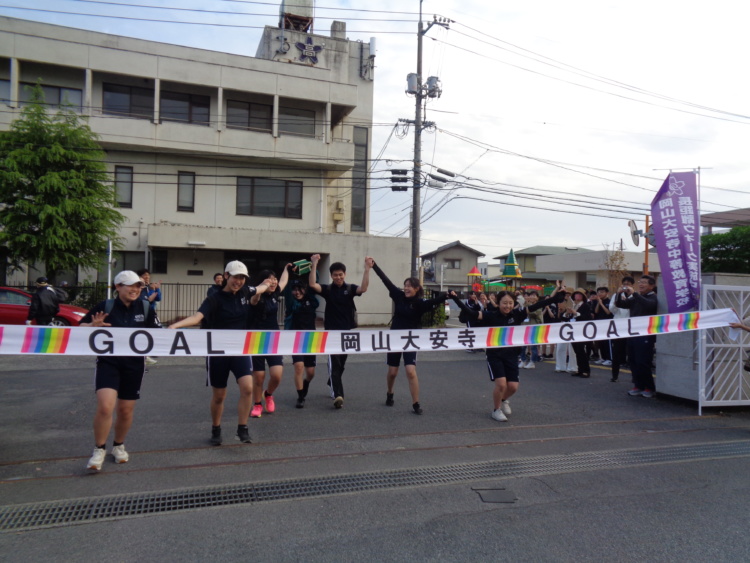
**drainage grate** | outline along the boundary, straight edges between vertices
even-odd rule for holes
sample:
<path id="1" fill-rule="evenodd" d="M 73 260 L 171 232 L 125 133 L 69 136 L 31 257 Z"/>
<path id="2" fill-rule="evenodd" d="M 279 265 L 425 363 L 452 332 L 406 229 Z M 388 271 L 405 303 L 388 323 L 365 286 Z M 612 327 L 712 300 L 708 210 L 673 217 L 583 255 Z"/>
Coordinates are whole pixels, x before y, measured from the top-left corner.
<path id="1" fill-rule="evenodd" d="M 619 450 L 475 463 L 292 480 L 264 482 L 252 484 L 238 484 L 148 493 L 139 493 L 16 505 L 0 507 L 0 531 L 12 531 L 36 529 L 181 511 L 258 502 L 324 496 L 338 494 L 496 478 L 529 476 L 704 459 L 750 456 L 750 441 L 743 441 L 630 450 Z"/>

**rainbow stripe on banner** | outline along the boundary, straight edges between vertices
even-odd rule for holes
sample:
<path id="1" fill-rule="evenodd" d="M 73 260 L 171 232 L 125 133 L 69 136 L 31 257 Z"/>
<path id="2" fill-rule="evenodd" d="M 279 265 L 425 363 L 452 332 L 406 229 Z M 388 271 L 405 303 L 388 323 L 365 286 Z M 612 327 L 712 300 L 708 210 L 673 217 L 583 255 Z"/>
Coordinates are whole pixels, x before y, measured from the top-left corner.
<path id="1" fill-rule="evenodd" d="M 50 328 L 28 327 L 26 330 L 21 350 L 21 354 L 65 354 L 70 336 L 71 329 L 67 328 Z"/>
<path id="2" fill-rule="evenodd" d="M 669 322 L 670 320 L 668 316 L 657 316 L 649 318 L 648 324 L 647 331 L 648 334 L 658 334 L 665 333 L 669 331 Z"/>
<path id="3" fill-rule="evenodd" d="M 698 324 L 700 317 L 700 312 L 691 312 L 693 313 L 680 314 L 677 325 L 679 331 L 690 330 L 694 330 L 698 329 Z"/>
<path id="4" fill-rule="evenodd" d="M 247 332 L 243 350 L 243 354 L 258 355 L 274 355 L 278 353 L 278 348 L 280 332 Z"/>
<path id="5" fill-rule="evenodd" d="M 526 327 L 524 335 L 524 344 L 536 345 L 548 343 L 548 339 L 551 327 L 548 325 L 534 325 Z"/>
<path id="6" fill-rule="evenodd" d="M 510 346 L 512 345 L 514 327 L 499 327 L 495 328 L 490 328 L 488 331 L 486 343 L 487 347 Z"/>
<path id="7" fill-rule="evenodd" d="M 324 354 L 328 333 L 326 332 L 298 332 L 295 336 L 293 351 L 294 354 Z"/>

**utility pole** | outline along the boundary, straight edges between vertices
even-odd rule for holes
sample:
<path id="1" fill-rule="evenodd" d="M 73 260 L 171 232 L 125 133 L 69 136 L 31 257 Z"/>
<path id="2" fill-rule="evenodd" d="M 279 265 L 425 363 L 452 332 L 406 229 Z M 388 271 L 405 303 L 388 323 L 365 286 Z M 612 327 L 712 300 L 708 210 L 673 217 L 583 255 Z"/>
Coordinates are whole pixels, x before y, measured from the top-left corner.
<path id="1" fill-rule="evenodd" d="M 415 134 L 414 143 L 413 188 L 413 198 L 410 235 L 412 240 L 411 251 L 411 277 L 419 277 L 421 202 L 422 165 L 421 158 L 421 136 L 423 128 L 427 125 L 423 120 L 423 104 L 425 99 L 429 97 L 433 98 L 440 96 L 439 80 L 435 77 L 429 77 L 427 88 L 423 87 L 422 76 L 422 53 L 423 37 L 433 25 L 440 25 L 448 30 L 450 20 L 435 17 L 425 30 L 422 20 L 422 0 L 420 0 L 417 59 L 416 88 L 410 86 L 407 92 L 415 94 L 415 118 L 413 122 Z"/>

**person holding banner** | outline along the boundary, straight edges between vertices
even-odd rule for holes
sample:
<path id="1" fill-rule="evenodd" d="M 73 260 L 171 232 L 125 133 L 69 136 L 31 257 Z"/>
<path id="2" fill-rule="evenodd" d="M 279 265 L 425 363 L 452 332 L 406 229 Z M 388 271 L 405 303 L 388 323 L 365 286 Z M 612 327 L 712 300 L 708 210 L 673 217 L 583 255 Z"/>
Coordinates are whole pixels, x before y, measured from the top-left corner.
<path id="1" fill-rule="evenodd" d="M 170 330 L 201 324 L 201 328 L 214 329 L 222 329 L 247 330 L 251 296 L 268 291 L 272 284 L 272 280 L 266 280 L 256 287 L 245 285 L 249 276 L 246 266 L 241 261 L 231 261 L 226 266 L 222 291 L 216 293 L 206 298 L 196 313 L 169 326 Z M 253 383 L 251 357 L 247 355 L 240 356 L 211 356 L 207 358 L 207 378 L 212 388 L 210 407 L 212 421 L 211 444 L 217 446 L 222 444 L 221 422 L 227 390 L 227 384 L 230 372 L 234 373 L 240 392 L 237 411 L 238 416 L 237 439 L 244 443 L 252 443 L 247 424 L 253 397 Z"/>
<path id="2" fill-rule="evenodd" d="M 634 387 L 627 393 L 631 396 L 642 396 L 650 399 L 655 396 L 655 385 L 652 370 L 652 366 L 656 335 L 641 335 L 628 338 L 628 355 Z M 631 287 L 624 287 L 622 292 L 618 293 L 616 307 L 630 310 L 630 317 L 652 316 L 657 314 L 658 301 L 655 291 L 656 282 L 654 277 L 650 275 L 644 275 L 637 281 L 637 292 Z"/>
<path id="3" fill-rule="evenodd" d="M 317 279 L 317 266 L 321 256 L 317 253 L 311 257 L 311 268 L 309 274 L 309 288 L 326 299 L 326 307 L 324 317 L 324 329 L 329 330 L 342 330 L 346 331 L 356 328 L 356 307 L 354 303 L 354 298 L 366 293 L 369 283 L 369 274 L 373 261 L 370 257 L 365 257 L 364 272 L 361 285 L 345 284 L 346 272 L 346 266 L 340 262 L 334 262 L 329 268 L 332 284 L 318 284 Z M 331 395 L 334 400 L 334 408 L 339 409 L 343 407 L 344 397 L 342 378 L 347 358 L 347 354 L 330 354 L 329 359 L 329 379 L 331 390 Z"/>
<path id="4" fill-rule="evenodd" d="M 114 427 L 114 440 L 111 452 L 116 463 L 126 463 L 130 457 L 123 444 L 132 425 L 135 403 L 140 397 L 140 391 L 145 369 L 145 356 L 115 356 L 99 355 L 96 361 L 95 383 L 97 403 L 93 424 L 95 447 L 87 465 L 89 471 L 100 471 L 106 455 L 106 441 L 111 429 L 115 410 L 118 412 Z M 102 301 L 92 308 L 81 320 L 80 327 L 161 328 L 154 310 L 149 307 L 148 302 L 140 298 L 144 284 L 139 276 L 133 271 L 122 271 L 116 275 L 114 281 L 117 298 Z"/>
<path id="5" fill-rule="evenodd" d="M 394 304 L 394 313 L 391 324 L 391 330 L 422 329 L 422 318 L 424 314 L 432 311 L 446 302 L 446 295 L 430 299 L 423 299 L 423 289 L 418 278 L 411 277 L 404 280 L 403 289 L 398 288 L 379 267 L 373 259 L 372 268 L 385 285 Z M 419 385 L 416 369 L 417 351 L 389 352 L 387 356 L 387 387 L 386 406 L 394 406 L 394 385 L 398 372 L 402 357 L 411 395 L 413 412 L 418 415 L 424 414 L 419 401 Z"/>
<path id="6" fill-rule="evenodd" d="M 517 392 L 519 385 L 519 374 L 518 357 L 522 347 L 516 346 L 502 346 L 504 347 L 486 348 L 486 354 L 490 378 L 494 382 L 493 397 L 494 408 L 491 417 L 497 421 L 504 422 L 511 413 L 509 398 Z M 565 286 L 558 280 L 556 286 L 549 298 L 538 301 L 521 309 L 517 308 L 514 294 L 506 291 L 498 292 L 498 309 L 481 312 L 473 311 L 457 297 L 456 293 L 452 291 L 449 295 L 471 320 L 473 326 L 503 327 L 510 326 L 521 326 L 526 319 L 529 312 L 542 309 L 550 303 L 561 302 L 565 297 Z"/>

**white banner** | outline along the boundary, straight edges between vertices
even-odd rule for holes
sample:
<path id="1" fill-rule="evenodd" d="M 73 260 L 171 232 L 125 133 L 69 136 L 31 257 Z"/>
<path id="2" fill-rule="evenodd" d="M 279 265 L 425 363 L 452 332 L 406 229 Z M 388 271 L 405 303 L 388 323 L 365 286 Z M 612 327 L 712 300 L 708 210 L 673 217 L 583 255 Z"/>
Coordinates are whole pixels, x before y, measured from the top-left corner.
<path id="1" fill-rule="evenodd" d="M 506 327 L 439 328 L 414 330 L 296 331 L 186 330 L 76 327 L 70 328 L 25 326 L 0 326 L 0 355 L 38 354 L 138 356 L 149 355 L 164 357 L 203 356 L 341 354 L 380 353 L 388 352 L 454 350 L 577 342 L 673 333 L 685 331 L 724 327 L 738 319 L 730 308 L 707 311 L 633 318 L 539 325 L 526 324 Z"/>

